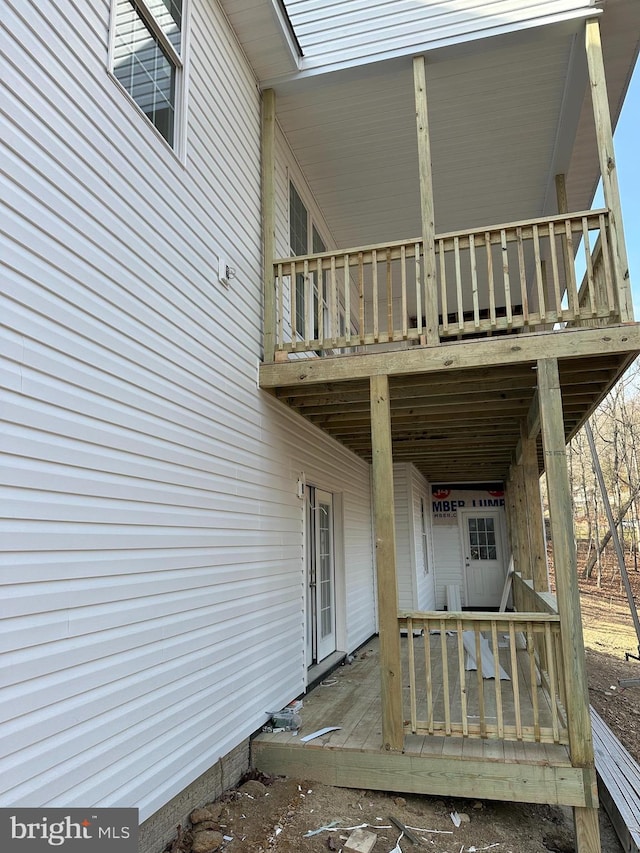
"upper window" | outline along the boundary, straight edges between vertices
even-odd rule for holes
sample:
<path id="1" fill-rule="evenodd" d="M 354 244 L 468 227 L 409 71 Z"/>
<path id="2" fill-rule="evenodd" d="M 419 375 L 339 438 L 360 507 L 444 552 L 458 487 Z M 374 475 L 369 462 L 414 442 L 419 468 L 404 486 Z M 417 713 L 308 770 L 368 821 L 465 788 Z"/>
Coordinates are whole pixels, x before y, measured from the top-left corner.
<path id="1" fill-rule="evenodd" d="M 115 28 L 113 52 L 113 73 L 142 111 L 171 146 L 176 148 L 178 117 L 183 71 L 183 0 L 115 0 Z"/>

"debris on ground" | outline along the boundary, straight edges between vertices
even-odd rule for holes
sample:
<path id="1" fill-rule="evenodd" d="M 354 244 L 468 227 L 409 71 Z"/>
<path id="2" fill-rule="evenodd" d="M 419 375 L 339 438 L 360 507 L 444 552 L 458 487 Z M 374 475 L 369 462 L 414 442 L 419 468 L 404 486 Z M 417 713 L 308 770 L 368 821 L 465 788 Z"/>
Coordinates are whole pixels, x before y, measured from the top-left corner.
<path id="1" fill-rule="evenodd" d="M 571 810 L 549 806 L 424 796 L 332 787 L 299 779 L 272 777 L 253 771 L 235 789 L 228 791 L 214 802 L 205 802 L 192 810 L 189 824 L 181 827 L 172 842 L 166 846 L 165 853 L 342 853 L 362 853 L 355 842 L 360 838 L 369 839 L 370 848 L 362 848 L 369 853 L 476 853 L 542 853 L 573 850 L 574 837 Z M 621 853 L 621 848 L 605 834 L 602 847 L 603 853 Z"/>

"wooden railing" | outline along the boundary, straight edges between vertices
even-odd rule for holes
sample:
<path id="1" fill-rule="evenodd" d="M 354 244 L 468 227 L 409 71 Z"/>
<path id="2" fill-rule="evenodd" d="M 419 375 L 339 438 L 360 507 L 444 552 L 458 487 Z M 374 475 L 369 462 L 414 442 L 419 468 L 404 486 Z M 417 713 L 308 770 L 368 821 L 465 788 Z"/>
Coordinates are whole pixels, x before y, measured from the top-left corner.
<path id="1" fill-rule="evenodd" d="M 418 734 L 454 736 L 566 744 L 568 740 L 563 699 L 564 689 L 560 642 L 560 622 L 557 614 L 537 613 L 474 613 L 433 612 L 404 614 L 399 617 L 400 629 L 407 644 L 405 681 L 409 686 L 405 704 L 409 711 L 405 731 Z M 544 649 L 544 661 L 536 649 Z"/>
<path id="2" fill-rule="evenodd" d="M 437 328 L 440 339 L 549 328 L 558 323 L 575 325 L 617 322 L 619 315 L 617 289 L 608 236 L 609 219 L 607 210 L 596 210 L 438 235 L 435 240 L 435 278 L 427 284 L 424 274 L 424 246 L 420 238 L 278 260 L 274 262 L 276 330 L 275 352 L 334 352 L 339 349 L 404 342 L 424 342 L 426 327 Z M 438 318 L 425 317 L 425 305 L 438 304 Z M 586 270 L 582 287 L 578 286 L 576 270 L 581 260 Z M 438 291 L 434 294 L 427 293 L 427 286 Z"/>

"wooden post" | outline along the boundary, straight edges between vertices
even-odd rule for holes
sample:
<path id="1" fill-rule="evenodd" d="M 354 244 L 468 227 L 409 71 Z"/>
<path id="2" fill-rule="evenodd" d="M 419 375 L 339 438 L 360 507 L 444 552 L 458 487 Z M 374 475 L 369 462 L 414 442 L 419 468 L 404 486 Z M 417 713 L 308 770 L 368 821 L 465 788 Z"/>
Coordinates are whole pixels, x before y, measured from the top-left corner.
<path id="1" fill-rule="evenodd" d="M 546 545 L 543 522 L 543 515 L 539 482 L 538 457 L 536 443 L 536 437 L 529 437 L 523 424 L 521 439 L 522 455 L 522 462 L 529 544 L 530 574 L 536 591 L 547 592 L 549 588 L 548 571 L 546 555 Z"/>
<path id="2" fill-rule="evenodd" d="M 594 790 L 595 771 L 590 719 L 585 656 L 582 630 L 573 524 L 560 384 L 557 359 L 542 359 L 537 362 L 539 399 L 554 560 L 558 609 L 560 617 L 562 655 L 565 675 L 568 734 L 572 766 L 585 768 L 585 787 L 588 799 L 587 808 L 574 808 L 574 816 L 578 853 L 601 853 L 597 812 L 597 796 Z"/>
<path id="3" fill-rule="evenodd" d="M 520 573 L 524 579 L 530 580 L 532 576 L 529 552 L 529 538 L 526 499 L 523 468 L 521 464 L 512 465 L 512 474 L 514 509 L 514 518 L 517 531 L 517 560 Z"/>
<path id="4" fill-rule="evenodd" d="M 621 322 L 634 321 L 628 263 L 625 241 L 612 131 L 598 19 L 589 19 L 586 23 L 586 50 L 598 150 L 605 202 L 610 214 L 610 243 L 617 286 Z"/>
<path id="5" fill-rule="evenodd" d="M 511 474 L 505 485 L 505 515 L 507 531 L 507 536 L 513 562 L 512 564 L 514 571 L 519 571 L 519 566 L 516 561 L 518 552 L 517 533 L 514 515 L 513 485 Z M 522 608 L 522 602 L 519 594 L 520 586 L 513 584 L 512 589 L 513 603 L 515 610 L 520 611 Z"/>
<path id="6" fill-rule="evenodd" d="M 413 60 L 418 150 L 422 229 L 425 299 L 425 330 L 426 344 L 431 346 L 439 344 L 439 329 L 435 250 L 435 222 L 433 196 L 432 175 L 427 102 L 425 56 L 419 56 Z"/>
<path id="7" fill-rule="evenodd" d="M 273 262 L 275 254 L 275 92 L 271 88 L 262 92 L 262 138 L 261 161 L 262 195 L 263 262 L 263 362 L 272 363 L 275 358 L 276 300 L 274 281 Z"/>
<path id="8" fill-rule="evenodd" d="M 514 571 L 521 572 L 519 557 L 518 528 L 517 523 L 515 502 L 516 504 L 516 486 L 514 482 L 514 470 L 515 466 L 511 466 L 509 477 L 505 489 L 505 510 L 507 521 L 507 528 L 510 548 L 514 559 Z"/>
<path id="9" fill-rule="evenodd" d="M 380 659 L 383 747 L 389 750 L 402 750 L 404 737 L 403 730 L 402 684 L 398 614 L 393 477 L 389 385 L 388 375 L 378 375 L 370 377 L 373 496 L 374 506 Z"/>

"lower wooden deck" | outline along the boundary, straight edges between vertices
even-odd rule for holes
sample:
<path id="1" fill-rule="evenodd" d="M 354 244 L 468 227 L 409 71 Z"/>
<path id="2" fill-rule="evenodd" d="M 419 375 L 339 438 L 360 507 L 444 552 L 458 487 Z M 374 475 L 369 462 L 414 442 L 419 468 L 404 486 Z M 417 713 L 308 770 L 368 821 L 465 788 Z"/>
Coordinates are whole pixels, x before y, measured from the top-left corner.
<path id="1" fill-rule="evenodd" d="M 378 644 L 376 639 L 365 646 L 351 664 L 339 668 L 304 697 L 301 730 L 296 734 L 287 732 L 261 733 L 252 741 L 252 762 L 255 767 L 265 772 L 296 777 L 341 787 L 358 787 L 399 792 L 592 807 L 597 803 L 595 771 L 571 767 L 567 746 L 560 744 L 406 734 L 402 754 L 381 749 L 382 733 Z M 304 744 L 300 738 L 328 726 L 340 728 Z"/>

